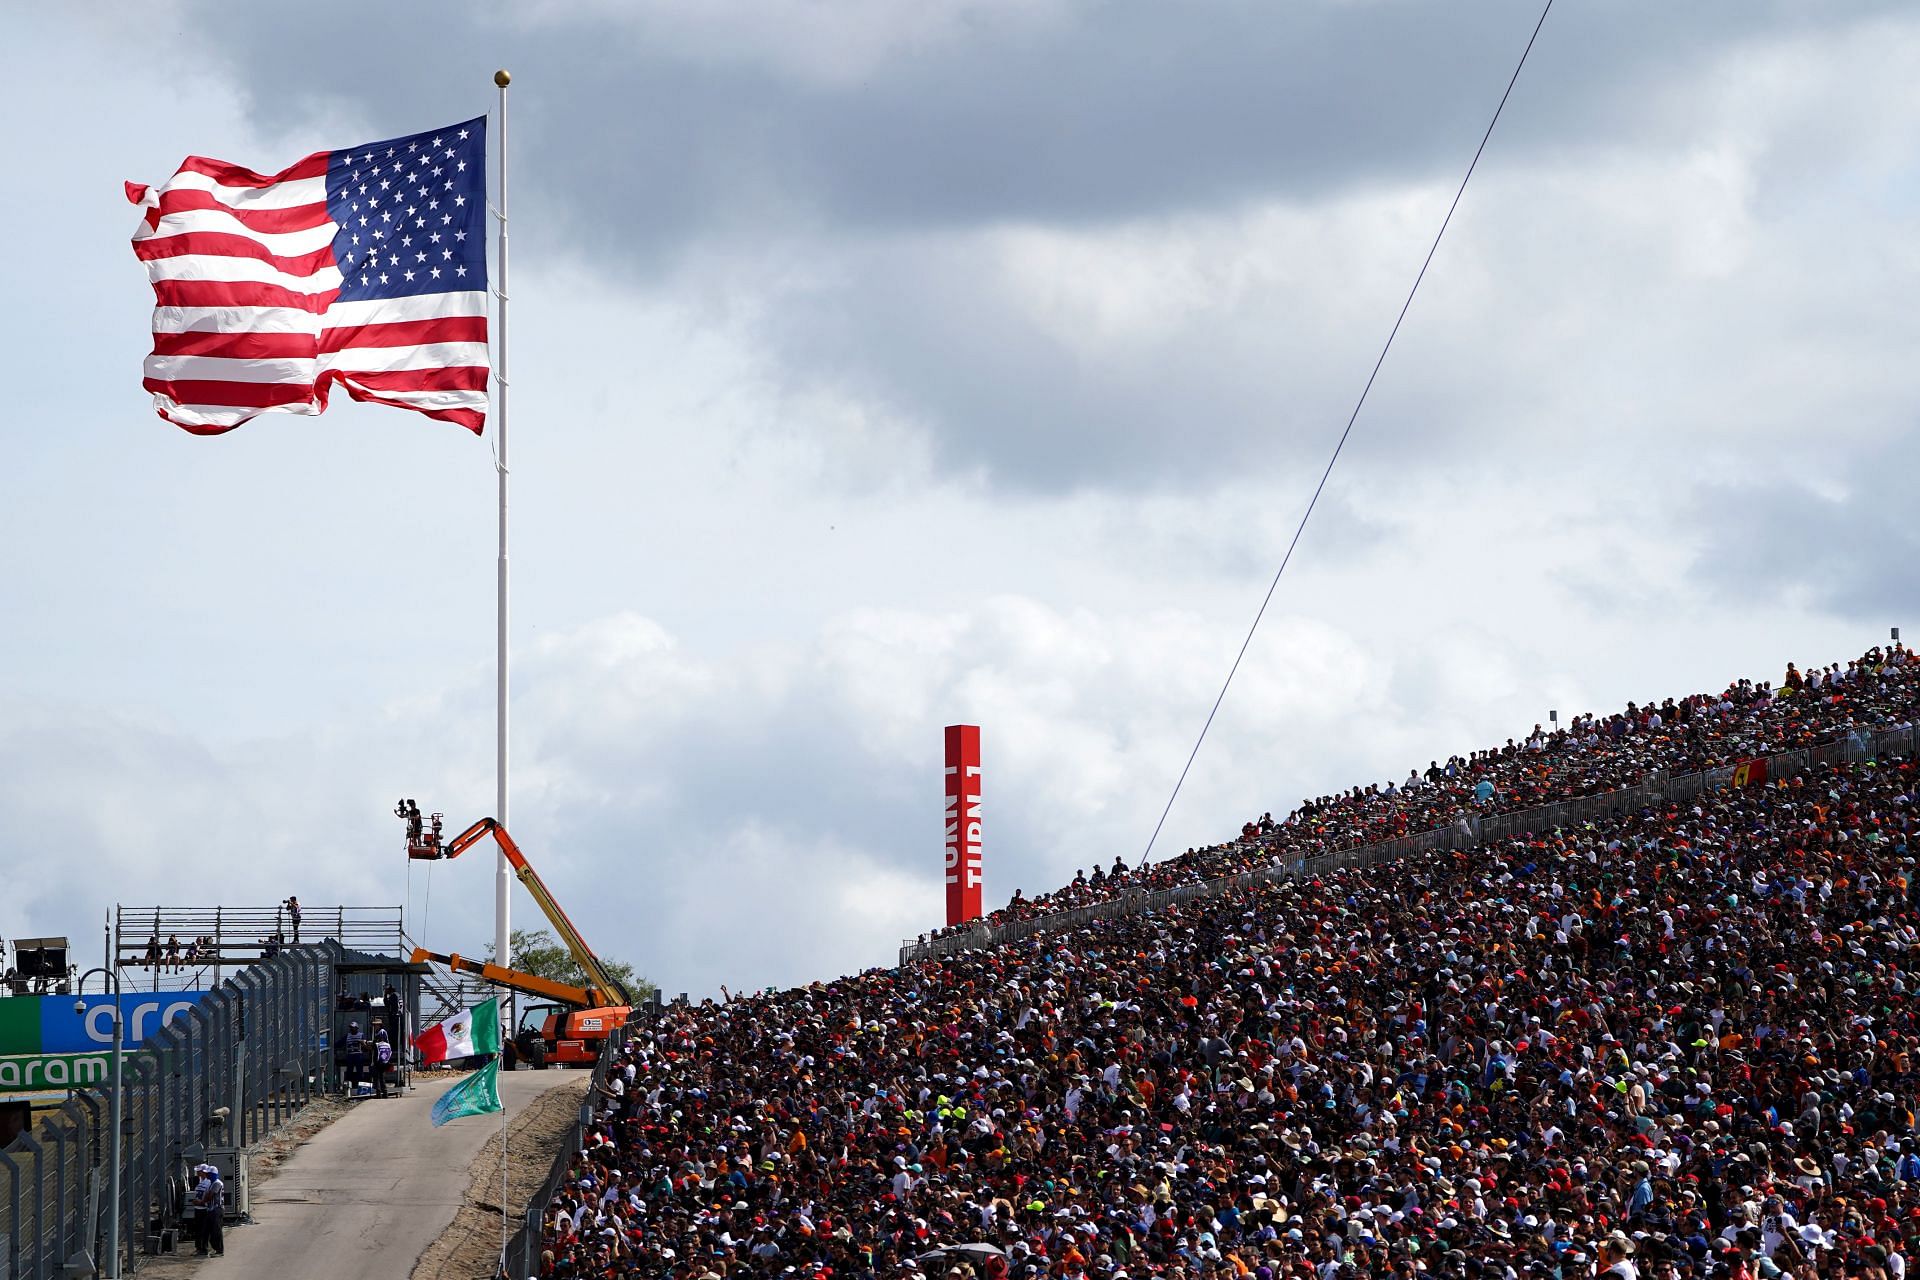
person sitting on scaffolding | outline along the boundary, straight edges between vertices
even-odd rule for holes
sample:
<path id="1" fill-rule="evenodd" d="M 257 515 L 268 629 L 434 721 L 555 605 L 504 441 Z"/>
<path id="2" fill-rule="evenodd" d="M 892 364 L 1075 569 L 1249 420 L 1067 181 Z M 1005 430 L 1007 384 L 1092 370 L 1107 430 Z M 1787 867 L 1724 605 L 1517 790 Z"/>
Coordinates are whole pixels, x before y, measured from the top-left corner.
<path id="1" fill-rule="evenodd" d="M 142 968 L 155 969 L 159 966 L 161 959 L 161 948 L 157 932 L 151 935 L 145 951 Z"/>
<path id="2" fill-rule="evenodd" d="M 164 956 L 165 966 L 175 972 L 179 972 L 183 966 L 181 947 L 176 934 L 170 933 L 166 945 Z"/>

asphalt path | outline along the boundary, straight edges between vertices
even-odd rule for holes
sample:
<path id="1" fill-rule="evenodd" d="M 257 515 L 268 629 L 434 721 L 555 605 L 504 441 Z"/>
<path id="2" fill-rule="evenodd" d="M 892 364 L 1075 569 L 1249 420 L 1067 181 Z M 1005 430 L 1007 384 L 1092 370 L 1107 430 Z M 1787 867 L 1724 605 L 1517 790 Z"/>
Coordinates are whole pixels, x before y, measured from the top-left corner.
<path id="1" fill-rule="evenodd" d="M 301 1147 L 268 1179 L 252 1189 L 252 1223 L 227 1227 L 225 1256 L 207 1259 L 195 1272 L 196 1280 L 406 1280 L 423 1251 L 450 1225 L 468 1190 L 470 1165 L 488 1139 L 500 1129 L 499 1116 L 468 1116 L 434 1129 L 429 1120 L 430 1105 L 452 1084 L 447 1077 L 420 1077 L 425 1082 L 398 1098 L 363 1100 Z M 520 1071 L 500 1075 L 501 1094 L 509 1115 L 546 1090 L 580 1078 L 569 1070 Z"/>

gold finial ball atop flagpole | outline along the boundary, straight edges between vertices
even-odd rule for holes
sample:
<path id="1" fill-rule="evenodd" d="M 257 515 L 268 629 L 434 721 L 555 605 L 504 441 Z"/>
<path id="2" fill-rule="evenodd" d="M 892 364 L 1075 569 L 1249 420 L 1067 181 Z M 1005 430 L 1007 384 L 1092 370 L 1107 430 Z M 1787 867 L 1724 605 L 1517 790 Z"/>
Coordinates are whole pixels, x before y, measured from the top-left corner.
<path id="1" fill-rule="evenodd" d="M 511 78 L 509 71 L 504 68 L 496 71 L 493 78 L 496 85 L 504 89 L 510 84 Z"/>

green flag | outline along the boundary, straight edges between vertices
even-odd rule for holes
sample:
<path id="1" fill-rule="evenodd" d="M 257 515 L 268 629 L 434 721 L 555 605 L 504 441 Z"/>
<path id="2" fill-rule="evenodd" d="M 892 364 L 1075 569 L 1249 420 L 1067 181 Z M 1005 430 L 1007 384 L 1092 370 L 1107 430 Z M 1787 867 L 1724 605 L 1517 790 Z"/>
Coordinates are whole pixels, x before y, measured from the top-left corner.
<path id="1" fill-rule="evenodd" d="M 432 1124 L 437 1127 L 459 1117 L 502 1112 L 503 1108 L 497 1086 L 498 1060 L 495 1059 L 466 1079 L 454 1085 L 434 1103 L 431 1113 Z"/>

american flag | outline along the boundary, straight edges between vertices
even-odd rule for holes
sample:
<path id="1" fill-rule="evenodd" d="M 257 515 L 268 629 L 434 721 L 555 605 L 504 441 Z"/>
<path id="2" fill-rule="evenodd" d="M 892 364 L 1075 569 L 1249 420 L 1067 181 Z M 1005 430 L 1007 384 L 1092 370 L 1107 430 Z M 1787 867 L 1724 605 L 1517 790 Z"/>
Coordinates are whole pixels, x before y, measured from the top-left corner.
<path id="1" fill-rule="evenodd" d="M 128 198 L 145 212 L 132 243 L 155 288 L 154 350 L 145 363 L 145 382 L 160 416 L 196 434 L 221 434 L 263 413 L 320 414 L 335 382 L 356 400 L 392 405 L 481 431 L 487 406 L 486 119 L 343 150 L 318 152 L 276 174 L 262 175 L 223 161 L 190 156 L 163 187 L 126 184 Z"/>

